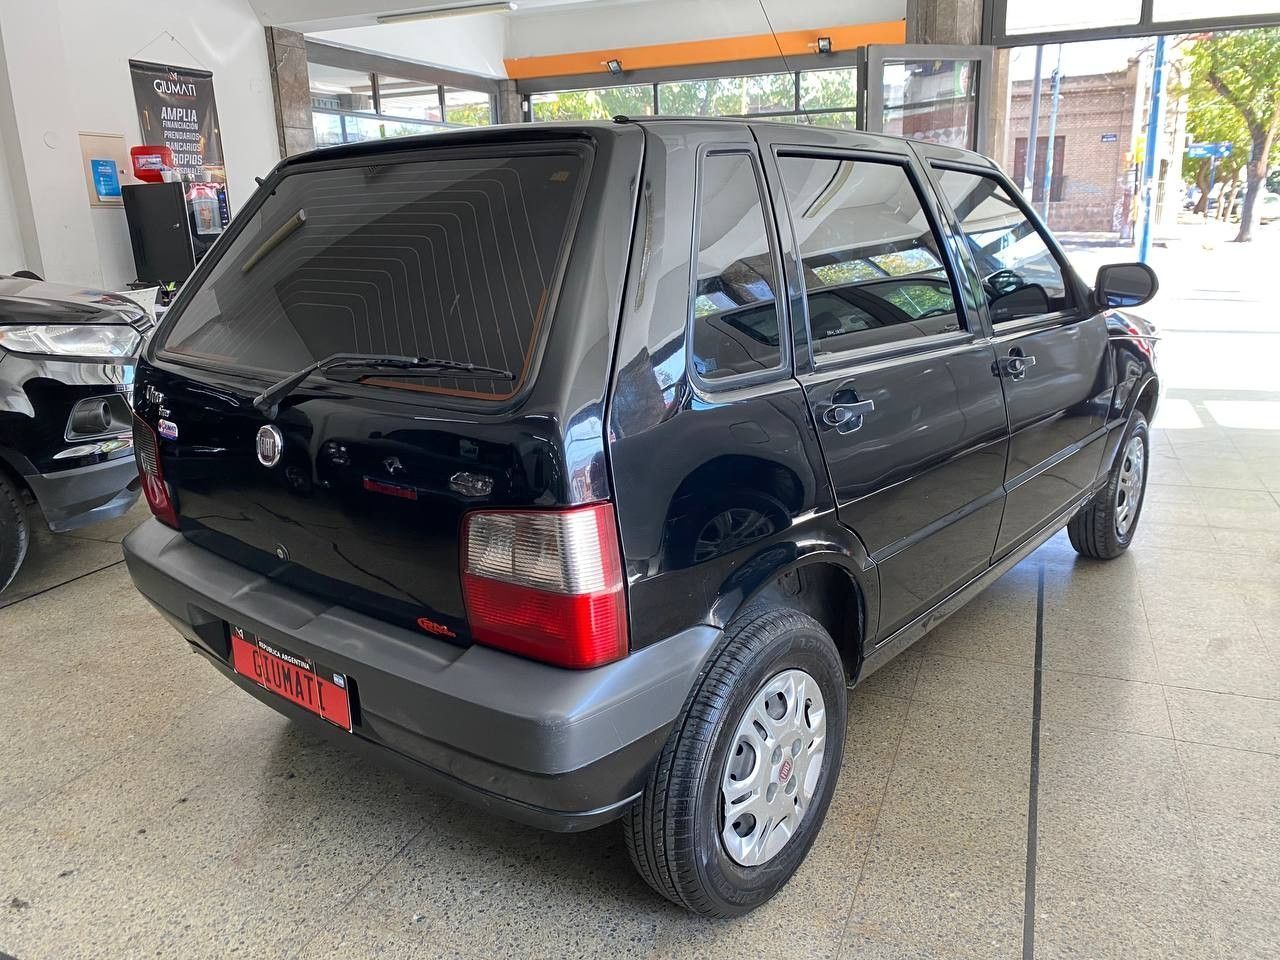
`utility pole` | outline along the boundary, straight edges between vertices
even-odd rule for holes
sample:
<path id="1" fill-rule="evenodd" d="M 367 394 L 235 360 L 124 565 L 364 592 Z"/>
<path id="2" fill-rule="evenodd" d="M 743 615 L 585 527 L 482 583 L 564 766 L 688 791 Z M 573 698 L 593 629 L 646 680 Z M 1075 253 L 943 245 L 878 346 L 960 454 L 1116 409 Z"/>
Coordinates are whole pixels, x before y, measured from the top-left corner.
<path id="1" fill-rule="evenodd" d="M 1158 36 L 1155 44 L 1151 99 L 1144 161 L 1143 184 L 1143 211 L 1140 235 L 1139 261 L 1144 263 L 1148 260 L 1151 242 L 1151 231 L 1155 197 L 1154 181 L 1156 166 L 1156 153 L 1159 141 L 1159 127 L 1162 97 L 1165 50 L 1165 36 Z"/>
<path id="2" fill-rule="evenodd" d="M 1057 64 L 1052 75 L 1050 116 L 1045 157 L 1045 169 L 1043 181 L 1044 189 L 1044 217 L 1047 224 L 1049 217 L 1053 174 L 1056 128 L 1059 109 L 1062 73 L 1061 67 L 1062 47 L 1059 43 Z"/>
<path id="3" fill-rule="evenodd" d="M 1024 194 L 1032 195 L 1037 147 L 1041 92 L 1042 72 L 1043 46 L 1037 44 L 1035 56 L 1034 78 L 1032 83 L 1029 122 L 1029 131 L 1025 153 L 1023 174 L 1021 186 Z"/>

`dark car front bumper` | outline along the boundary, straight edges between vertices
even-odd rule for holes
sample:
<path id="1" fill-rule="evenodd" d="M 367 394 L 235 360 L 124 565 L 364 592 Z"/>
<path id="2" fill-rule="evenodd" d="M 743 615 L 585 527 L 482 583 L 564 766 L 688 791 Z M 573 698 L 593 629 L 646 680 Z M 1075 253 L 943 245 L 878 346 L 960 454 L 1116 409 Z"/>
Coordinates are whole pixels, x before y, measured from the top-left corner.
<path id="1" fill-rule="evenodd" d="M 639 793 L 671 726 L 720 632 L 709 626 L 695 627 L 606 666 L 582 672 L 555 668 L 478 645 L 461 647 L 407 631 L 278 584 L 197 546 L 156 520 L 148 520 L 124 539 L 124 556 L 136 586 L 194 647 L 235 683 L 270 706 L 345 745 L 389 759 L 445 791 L 507 818 L 562 832 L 588 829 L 620 816 Z M 354 681 L 356 716 L 350 735 L 233 672 L 228 659 L 227 623 L 244 628 L 285 649 L 344 672 Z"/>
<path id="2" fill-rule="evenodd" d="M 73 530 L 88 524 L 121 516 L 132 506 L 139 496 L 140 484 L 134 458 L 130 455 L 102 462 L 55 472 L 30 475 L 25 477 L 52 530 L 59 533 Z"/>

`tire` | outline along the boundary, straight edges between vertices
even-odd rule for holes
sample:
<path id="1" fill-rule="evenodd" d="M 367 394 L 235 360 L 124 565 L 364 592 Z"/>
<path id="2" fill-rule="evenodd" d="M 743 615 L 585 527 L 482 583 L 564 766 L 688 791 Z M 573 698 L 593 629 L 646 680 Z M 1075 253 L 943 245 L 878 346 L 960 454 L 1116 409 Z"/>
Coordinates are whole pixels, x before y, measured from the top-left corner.
<path id="1" fill-rule="evenodd" d="M 1096 559 L 1112 559 L 1123 553 L 1129 546 L 1136 532 L 1144 498 L 1150 460 L 1149 430 L 1144 415 L 1135 411 L 1123 438 L 1105 487 L 1069 521 L 1067 528 L 1071 544 L 1080 555 Z"/>
<path id="2" fill-rule="evenodd" d="M 29 530 L 23 497 L 9 477 L 0 471 L 0 591 L 4 590 L 14 578 L 26 555 L 29 539 Z"/>
<path id="3" fill-rule="evenodd" d="M 812 617 L 787 607 L 757 606 L 728 629 L 689 695 L 641 796 L 623 819 L 626 847 L 637 870 L 650 886 L 673 902 L 705 917 L 726 918 L 743 915 L 773 897 L 798 869 L 819 832 L 839 775 L 846 722 L 846 688 L 842 660 L 829 634 Z M 754 763 L 759 775 L 732 781 L 779 806 L 758 805 L 765 828 L 750 814 L 740 814 L 732 821 L 722 815 L 726 778 Z M 756 706 L 782 715 L 770 725 L 771 741 L 750 733 L 753 742 L 776 744 L 774 751 L 756 753 L 741 739 L 749 710 Z M 760 862 L 744 864 L 732 855 L 722 834 L 732 832 L 739 857 L 757 836 L 772 841 L 754 845 Z M 737 839 L 749 816 L 756 829 Z M 817 723 L 820 709 L 824 742 L 818 746 Z M 787 730 L 788 718 L 799 718 L 802 728 Z M 780 706 L 789 697 L 804 713 Z M 796 760 L 793 765 L 781 747 L 788 743 Z M 765 699 L 774 686 L 787 691 Z M 803 694 L 796 680 L 807 674 Z M 768 830 L 777 810 L 783 818 Z M 816 768 L 816 781 L 807 777 Z"/>

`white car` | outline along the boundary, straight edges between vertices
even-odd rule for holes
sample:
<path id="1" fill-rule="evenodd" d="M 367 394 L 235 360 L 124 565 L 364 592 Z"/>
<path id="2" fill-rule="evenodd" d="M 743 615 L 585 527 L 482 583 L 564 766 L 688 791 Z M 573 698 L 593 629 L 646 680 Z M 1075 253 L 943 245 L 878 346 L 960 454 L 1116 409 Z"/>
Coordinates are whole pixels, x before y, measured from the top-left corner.
<path id="1" fill-rule="evenodd" d="M 1280 194 L 1269 192 L 1265 192 L 1260 199 L 1260 204 L 1259 223 L 1266 223 L 1280 219 Z"/>

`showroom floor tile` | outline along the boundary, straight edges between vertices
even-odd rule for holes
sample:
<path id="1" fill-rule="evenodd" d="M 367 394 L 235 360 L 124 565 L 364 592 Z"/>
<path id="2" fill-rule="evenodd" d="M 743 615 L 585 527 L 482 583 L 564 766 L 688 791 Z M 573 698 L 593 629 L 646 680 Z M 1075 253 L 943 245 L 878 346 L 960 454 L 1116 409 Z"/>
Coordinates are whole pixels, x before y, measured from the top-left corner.
<path id="1" fill-rule="evenodd" d="M 1266 457 L 1280 463 L 1280 444 L 1264 431 L 1219 429 L 1200 440 L 1156 431 L 1158 457 L 1138 539 L 1130 553 L 1109 565 L 1078 560 L 1061 534 L 852 694 L 844 768 L 827 822 L 801 872 L 776 900 L 740 922 L 695 920 L 651 893 L 633 872 L 617 829 L 559 837 L 491 819 L 307 735 L 209 670 L 132 589 L 116 541 L 141 514 L 75 538 L 42 536 L 0 614 L 0 767 L 0 837 L 0 951 L 16 958 L 141 957 L 742 957 L 767 952 L 794 957 L 959 960 L 1078 957 L 1272 958 L 1280 935 L 1280 620 L 1280 511 Z M 146 682 L 132 666 L 139 658 L 162 658 L 173 665 L 173 683 Z M 1208 399 L 1190 392 L 1184 399 L 1209 424 Z"/>

